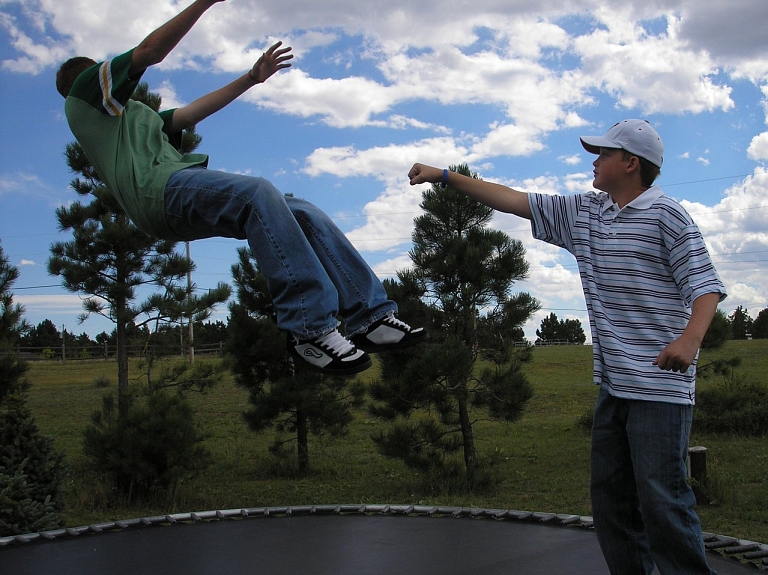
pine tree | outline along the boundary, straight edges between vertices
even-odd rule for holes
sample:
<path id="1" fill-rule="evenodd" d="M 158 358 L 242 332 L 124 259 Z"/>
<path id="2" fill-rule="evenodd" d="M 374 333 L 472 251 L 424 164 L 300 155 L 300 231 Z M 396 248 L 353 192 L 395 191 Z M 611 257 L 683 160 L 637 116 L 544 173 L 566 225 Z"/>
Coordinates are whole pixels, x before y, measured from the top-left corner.
<path id="1" fill-rule="evenodd" d="M 345 378 L 326 376 L 293 364 L 287 353 L 284 334 L 280 333 L 276 323 L 276 314 L 264 280 L 248 248 L 239 248 L 239 263 L 231 267 L 237 288 L 237 303 L 230 304 L 228 352 L 234 359 L 232 367 L 236 383 L 249 391 L 250 409 L 244 413 L 244 418 L 253 432 L 273 428 L 279 432 L 271 450 L 276 456 L 282 453 L 287 442 L 296 441 L 298 473 L 304 475 L 310 470 L 309 435 L 327 434 L 332 437 L 344 435 L 352 418 L 351 408 L 361 404 L 364 393 L 362 386 Z M 283 442 L 282 433 L 287 433 L 289 439 Z"/>
<path id="2" fill-rule="evenodd" d="M 550 315 L 542 319 L 540 326 L 541 327 L 535 331 L 538 339 L 536 343 L 543 342 L 550 342 L 558 339 L 559 327 L 559 321 L 555 313 L 550 313 Z"/>
<path id="3" fill-rule="evenodd" d="M 133 225 L 100 178 L 78 143 L 74 142 L 66 146 L 66 158 L 69 168 L 78 175 L 71 183 L 73 190 L 82 198 L 90 200 L 86 205 L 78 201 L 56 210 L 60 230 L 72 232 L 73 240 L 53 243 L 48 264 L 49 273 L 61 276 L 64 287 L 73 292 L 86 294 L 81 322 L 91 314 L 103 315 L 116 325 L 119 406 L 128 395 L 128 334 L 131 329 L 155 322 L 172 322 L 184 317 L 198 321 L 207 318 L 212 306 L 229 299 L 230 287 L 222 283 L 202 297 L 194 297 L 186 285 L 187 274 L 194 269 L 193 263 L 176 251 L 176 242 L 157 238 L 146 234 Z M 133 97 L 158 111 L 161 102 L 159 96 L 148 92 L 146 84 L 141 84 Z M 189 129 L 183 139 L 182 152 L 193 151 L 199 144 L 202 138 Z M 162 291 L 151 295 L 142 302 L 136 303 L 139 288 L 158 285 Z"/>
<path id="4" fill-rule="evenodd" d="M 716 349 L 721 348 L 730 337 L 731 330 L 731 326 L 727 316 L 721 309 L 717 309 L 715 314 L 702 341 L 701 346 L 702 349 Z"/>
<path id="5" fill-rule="evenodd" d="M 66 473 L 66 466 L 63 455 L 55 451 L 52 439 L 41 435 L 27 406 L 25 392 L 29 385 L 24 378 L 28 365 L 10 354 L 0 356 L 0 536 L 14 535 L 50 529 L 58 526 L 58 512 L 62 507 L 62 489 Z M 18 277 L 18 269 L 10 265 L 0 245 L 0 345 L 14 342 L 28 326 L 22 318 L 23 308 L 13 302 L 11 287 Z"/>
<path id="6" fill-rule="evenodd" d="M 543 319 L 540 325 L 540 329 L 535 332 L 541 343 L 552 342 L 565 342 L 571 344 L 583 344 L 586 340 L 586 336 L 579 320 L 577 319 L 558 320 L 556 314 L 552 313 Z"/>
<path id="7" fill-rule="evenodd" d="M 371 386 L 371 413 L 392 422 L 390 427 L 372 437 L 382 454 L 402 459 L 407 465 L 426 471 L 452 468 L 451 455 L 459 451 L 463 452 L 463 474 L 469 487 L 477 486 L 479 462 L 474 433 L 474 422 L 479 419 L 514 421 L 533 392 L 520 366 L 531 357 L 528 346 L 514 347 L 515 340 L 522 339 L 521 325 L 539 308 L 538 302 L 525 293 L 511 294 L 513 283 L 527 276 L 528 268 L 522 243 L 488 227 L 494 211 L 452 189 L 434 185 L 424 192 L 421 206 L 426 213 L 415 220 L 414 247 L 410 254 L 414 265 L 412 270 L 398 273 L 402 286 L 399 294 L 392 294 L 401 308 L 401 314 L 409 323 L 413 321 L 406 311 L 416 311 L 430 325 L 429 343 L 381 355 L 382 377 Z M 466 164 L 451 169 L 474 178 Z"/>
<path id="8" fill-rule="evenodd" d="M 184 480 L 205 469 L 213 459 L 203 443 L 207 436 L 195 421 L 191 405 L 182 395 L 157 392 L 140 402 L 128 397 L 122 414 L 117 413 L 113 395 L 103 397 L 102 410 L 92 413 L 92 423 L 84 431 L 83 452 L 98 471 L 108 482 L 108 492 L 112 492 L 111 486 L 125 498 L 127 504 L 150 501 L 156 496 L 164 494 L 165 502 L 174 504 L 180 485 Z"/>
<path id="9" fill-rule="evenodd" d="M 768 338 L 768 307 L 760 311 L 752 324 L 752 335 L 754 339 L 761 339 Z"/>
<path id="10" fill-rule="evenodd" d="M 55 324 L 50 319 L 46 319 L 31 328 L 22 336 L 22 345 L 30 347 L 54 347 L 60 345 L 61 338 L 61 334 Z"/>
<path id="11" fill-rule="evenodd" d="M 740 340 L 747 339 L 747 334 L 751 333 L 753 320 L 748 314 L 746 309 L 739 305 L 729 317 L 731 325 L 731 334 L 733 339 Z"/>
<path id="12" fill-rule="evenodd" d="M 0 243 L 0 349 L 10 350 L 24 333 L 29 330 L 29 326 L 23 318 L 24 309 L 21 305 L 14 303 L 11 288 L 20 275 L 17 267 L 10 265 L 9 260 L 5 257 L 3 248 Z M 27 363 L 20 360 L 12 353 L 0 353 L 0 399 L 11 392 L 24 391 L 25 385 L 24 375 L 28 369 Z"/>
<path id="13" fill-rule="evenodd" d="M 201 296 L 194 295 L 195 286 L 187 280 L 194 267 L 192 261 L 177 252 L 177 242 L 159 239 L 143 232 L 133 225 L 97 173 L 77 142 L 67 145 L 66 158 L 69 168 L 78 175 L 71 183 L 73 190 L 90 203 L 76 202 L 55 211 L 61 230 L 72 232 L 72 241 L 53 243 L 48 264 L 49 272 L 62 277 L 64 287 L 73 292 L 86 294 L 81 322 L 91 314 L 103 315 L 115 324 L 118 380 L 117 403 L 110 394 L 104 398 L 102 408 L 92 415 L 92 423 L 84 432 L 85 451 L 92 464 L 131 500 L 136 494 L 144 497 L 161 488 L 173 499 L 180 481 L 207 463 L 207 452 L 199 445 L 204 438 L 195 424 L 192 410 L 182 394 L 189 389 L 205 390 L 219 378 L 217 367 L 207 363 L 191 366 L 183 362 L 168 369 L 157 369 L 152 337 L 165 325 L 181 320 L 202 321 L 208 318 L 213 307 L 229 298 L 231 290 L 224 282 Z M 141 366 L 150 396 L 143 401 L 135 400 L 128 388 L 128 339 L 143 334 L 147 359 Z M 161 97 L 149 92 L 146 84 L 140 84 L 133 97 L 157 111 L 160 107 Z M 202 140 L 192 128 L 183 135 L 181 153 L 192 152 Z M 160 288 L 138 303 L 139 289 Z M 179 392 L 172 396 L 166 392 L 173 387 Z"/>

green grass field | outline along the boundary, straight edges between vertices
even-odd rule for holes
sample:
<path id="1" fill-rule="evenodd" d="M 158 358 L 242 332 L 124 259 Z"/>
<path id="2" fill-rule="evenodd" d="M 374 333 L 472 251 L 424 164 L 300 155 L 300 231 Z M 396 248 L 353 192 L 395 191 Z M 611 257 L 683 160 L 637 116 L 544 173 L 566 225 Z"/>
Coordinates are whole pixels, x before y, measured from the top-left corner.
<path id="1" fill-rule="evenodd" d="M 359 411 L 346 437 L 332 442 L 312 437 L 310 447 L 312 473 L 306 478 L 281 477 L 274 459 L 267 450 L 273 439 L 272 433 L 257 435 L 248 430 L 240 415 L 247 405 L 247 392 L 236 387 L 229 378 L 206 395 L 190 395 L 201 425 L 210 435 L 206 444 L 215 462 L 205 473 L 184 484 L 175 505 L 150 508 L 119 508 L 107 506 L 104 491 L 88 472 L 82 453 L 82 432 L 106 391 L 115 391 L 116 365 L 110 362 L 38 362 L 31 365 L 29 403 L 41 432 L 54 437 L 57 448 L 65 452 L 72 471 L 68 484 L 63 520 L 68 527 L 103 521 L 187 511 L 267 506 L 350 503 L 376 503 L 468 506 L 591 515 L 589 496 L 589 435 L 578 424 L 579 417 L 590 412 L 598 391 L 591 381 L 591 347 L 583 346 L 537 348 L 526 369 L 535 391 L 521 419 L 512 424 L 477 423 L 475 436 L 482 454 L 494 453 L 504 480 L 494 493 L 479 495 L 450 495 L 422 490 L 419 479 L 399 462 L 378 456 L 369 434 L 382 423 Z M 705 531 L 760 542 L 768 541 L 768 438 L 744 438 L 698 434 L 694 426 L 691 444 L 708 447 L 708 472 L 718 504 L 697 507 Z M 768 340 L 728 342 L 722 350 L 702 354 L 702 364 L 716 357 L 742 356 L 739 375 L 756 382 L 768 383 Z M 106 390 L 93 385 L 98 376 L 107 376 L 114 384 Z M 702 379 L 700 389 L 713 383 Z M 374 369 L 362 375 L 372 378 Z"/>

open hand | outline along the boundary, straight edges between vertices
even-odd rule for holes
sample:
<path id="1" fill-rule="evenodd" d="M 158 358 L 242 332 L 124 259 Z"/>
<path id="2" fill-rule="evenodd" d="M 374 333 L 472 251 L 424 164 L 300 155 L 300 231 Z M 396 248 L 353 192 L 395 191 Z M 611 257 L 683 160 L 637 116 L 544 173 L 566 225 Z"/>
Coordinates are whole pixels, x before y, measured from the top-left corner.
<path id="1" fill-rule="evenodd" d="M 286 62 L 294 57 L 291 53 L 292 47 L 280 48 L 283 43 L 279 41 L 270 47 L 256 62 L 249 72 L 250 79 L 257 83 L 262 83 L 278 71 L 291 66 L 291 64 Z"/>

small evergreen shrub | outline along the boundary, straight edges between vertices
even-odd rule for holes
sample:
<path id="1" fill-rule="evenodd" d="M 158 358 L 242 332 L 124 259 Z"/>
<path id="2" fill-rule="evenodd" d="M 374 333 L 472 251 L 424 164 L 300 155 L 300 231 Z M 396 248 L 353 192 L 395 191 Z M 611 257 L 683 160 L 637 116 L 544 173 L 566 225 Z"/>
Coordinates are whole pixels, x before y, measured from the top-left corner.
<path id="1" fill-rule="evenodd" d="M 22 394 L 7 394 L 0 401 L 0 536 L 17 535 L 55 528 L 59 526 L 58 512 L 63 508 L 62 489 L 68 471 L 63 455 L 55 451 L 52 438 L 41 435 Z"/>
<path id="2" fill-rule="evenodd" d="M 168 501 L 174 501 L 181 482 L 207 467 L 211 460 L 210 453 L 201 445 L 205 437 L 195 424 L 192 410 L 188 402 L 181 396 L 158 393 L 146 398 L 146 402 L 128 401 L 124 415 L 119 415 L 113 395 L 104 396 L 102 410 L 93 413 L 92 424 L 84 430 L 84 452 L 98 473 L 105 477 L 118 494 L 127 498 L 128 505 L 137 500 L 146 500 L 163 493 Z"/>
<path id="3" fill-rule="evenodd" d="M 698 432 L 725 433 L 743 436 L 768 436 L 768 386 L 742 381 L 736 378 L 732 378 L 709 386 L 700 386 L 697 392 L 696 407 L 694 411 L 694 427 Z"/>
<path id="4" fill-rule="evenodd" d="M 737 356 L 717 359 L 697 367 L 700 380 L 697 386 L 696 407 L 694 411 L 693 427 L 695 431 L 757 437 L 768 435 L 768 387 L 763 383 L 748 382 L 737 374 L 737 369 L 743 360 Z M 704 383 L 715 378 L 719 379 L 711 383 Z"/>
<path id="5" fill-rule="evenodd" d="M 106 388 L 111 386 L 111 382 L 108 376 L 102 374 L 95 378 L 93 383 L 95 387 L 100 388 Z"/>

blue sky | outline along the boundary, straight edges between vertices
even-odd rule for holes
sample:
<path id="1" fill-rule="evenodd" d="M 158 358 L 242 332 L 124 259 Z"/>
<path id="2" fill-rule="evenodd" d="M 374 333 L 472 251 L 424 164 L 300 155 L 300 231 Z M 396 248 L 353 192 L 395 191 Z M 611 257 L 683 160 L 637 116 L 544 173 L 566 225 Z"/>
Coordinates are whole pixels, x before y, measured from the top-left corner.
<path id="1" fill-rule="evenodd" d="M 591 189 L 592 157 L 579 146 L 579 135 L 600 134 L 621 118 L 646 118 L 659 130 L 667 150 L 659 184 L 667 194 L 681 201 L 698 223 L 730 295 L 720 308 L 729 314 L 740 304 L 754 317 L 768 305 L 768 171 L 768 49 L 768 2 L 676 0 L 554 1 L 417 1 L 285 0 L 279 3 L 230 0 L 214 5 L 165 63 L 144 74 L 151 90 L 163 95 L 163 108 L 186 103 L 246 71 L 266 46 L 280 39 L 295 49 L 294 65 L 197 127 L 212 168 L 267 177 L 282 190 L 311 200 L 332 215 L 382 279 L 409 266 L 410 239 L 423 188 L 409 186 L 406 174 L 415 161 L 441 166 L 466 163 L 483 178 L 528 191 L 567 194 Z M 46 273 L 50 244 L 70 238 L 57 229 L 54 209 L 76 200 L 62 152 L 72 139 L 53 80 L 58 65 L 73 54 L 102 59 L 128 50 L 190 1 L 148 0 L 0 0 L 0 239 L 6 255 L 22 271 L 13 291 L 32 325 L 47 318 L 73 332 L 95 334 L 113 329 L 109 321 L 95 316 L 78 325 L 81 298 L 62 289 L 59 279 Z M 566 252 L 531 239 L 528 223 L 508 215 L 496 214 L 492 225 L 525 242 L 531 277 L 515 287 L 536 297 L 544 307 L 524 328 L 530 338 L 548 313 L 588 323 L 574 259 Z M 191 244 L 197 271 L 192 279 L 201 290 L 229 281 L 239 241 L 212 239 Z M 225 305 L 213 318 L 226 319 Z"/>

